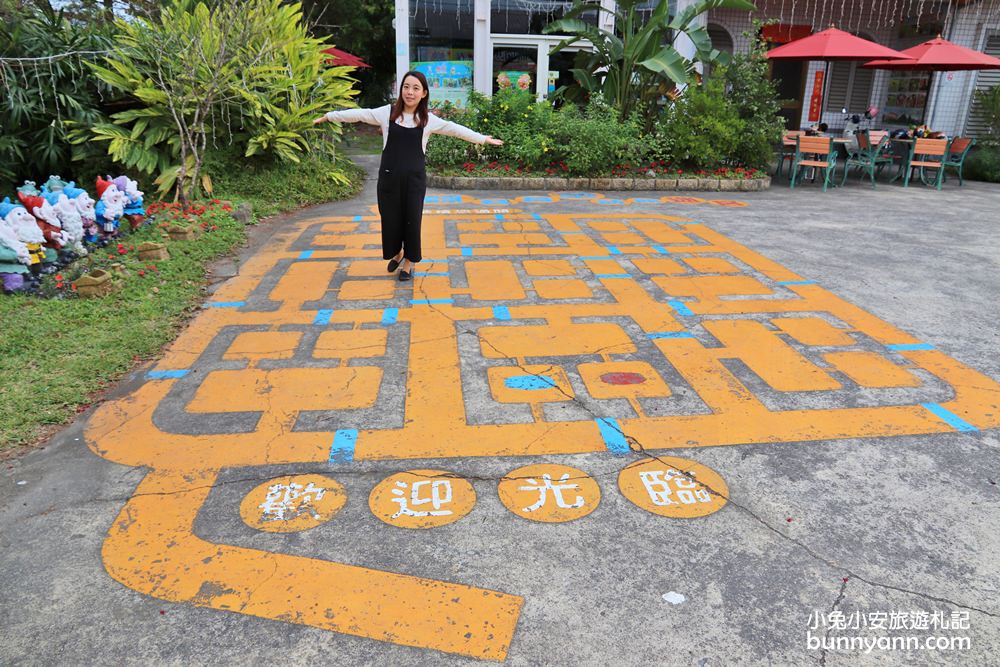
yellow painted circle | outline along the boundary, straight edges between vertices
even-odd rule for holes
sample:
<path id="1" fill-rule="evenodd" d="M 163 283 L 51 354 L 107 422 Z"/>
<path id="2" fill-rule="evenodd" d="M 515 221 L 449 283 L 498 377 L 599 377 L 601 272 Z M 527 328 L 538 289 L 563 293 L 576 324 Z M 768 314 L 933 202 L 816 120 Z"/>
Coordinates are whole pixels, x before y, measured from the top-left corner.
<path id="1" fill-rule="evenodd" d="M 293 532 L 306 530 L 317 526 L 331 519 L 346 504 L 346 493 L 343 486 L 335 480 L 321 475 L 307 474 L 275 478 L 256 487 L 245 496 L 240 507 L 240 513 L 245 523 L 255 529 L 270 532 Z"/>
<path id="2" fill-rule="evenodd" d="M 394 474 L 380 482 L 372 491 L 369 498 L 370 509 L 377 518 L 390 525 L 403 528 L 422 529 L 438 527 L 457 521 L 469 513 L 475 505 L 476 495 L 472 486 L 468 481 L 449 472 L 437 470 L 413 470 Z"/>
<path id="3" fill-rule="evenodd" d="M 501 501 L 513 514 L 535 521 L 551 523 L 567 522 L 584 517 L 596 509 L 600 501 L 601 493 L 597 482 L 583 471 L 568 466 L 549 464 L 538 464 L 524 467 L 508 473 L 498 486 L 498 493 Z"/>
<path id="4" fill-rule="evenodd" d="M 658 515 L 679 518 L 692 518 L 705 516 L 720 510 L 727 502 L 728 488 L 722 477 L 711 468 L 690 460 L 673 457 L 659 457 L 655 459 L 644 459 L 633 463 L 620 472 L 618 482 L 622 494 L 638 507 Z"/>

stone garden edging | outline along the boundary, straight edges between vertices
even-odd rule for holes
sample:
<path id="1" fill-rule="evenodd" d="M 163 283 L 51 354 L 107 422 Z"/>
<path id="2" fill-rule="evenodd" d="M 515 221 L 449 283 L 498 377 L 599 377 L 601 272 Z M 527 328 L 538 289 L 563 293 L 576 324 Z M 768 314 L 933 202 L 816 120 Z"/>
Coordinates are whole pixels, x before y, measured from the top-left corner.
<path id="1" fill-rule="evenodd" d="M 570 190 L 589 191 L 724 191 L 728 192 L 741 191 L 746 192 L 767 190 L 772 182 L 770 176 L 750 179 L 684 178 L 570 178 L 546 177 L 500 177 L 488 176 L 480 177 L 446 176 L 428 173 L 427 185 L 431 187 L 461 190 L 535 190 L 558 191 Z"/>

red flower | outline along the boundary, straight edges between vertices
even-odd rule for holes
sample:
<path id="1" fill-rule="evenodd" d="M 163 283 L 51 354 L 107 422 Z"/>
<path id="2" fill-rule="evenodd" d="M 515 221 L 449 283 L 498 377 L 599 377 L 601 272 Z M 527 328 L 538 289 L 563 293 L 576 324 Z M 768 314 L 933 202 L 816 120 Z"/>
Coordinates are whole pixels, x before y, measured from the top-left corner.
<path id="1" fill-rule="evenodd" d="M 77 291 L 77 286 L 75 282 L 70 285 L 72 291 Z"/>
<path id="2" fill-rule="evenodd" d="M 63 276 L 60 274 L 56 274 L 54 277 L 56 281 L 61 282 L 64 280 Z"/>
<path id="3" fill-rule="evenodd" d="M 64 283 L 61 281 L 60 281 L 56 283 L 55 287 L 58 289 L 63 289 Z"/>
<path id="4" fill-rule="evenodd" d="M 137 272 L 139 277 L 144 277 L 145 275 L 145 271 L 141 270 L 140 270 Z"/>

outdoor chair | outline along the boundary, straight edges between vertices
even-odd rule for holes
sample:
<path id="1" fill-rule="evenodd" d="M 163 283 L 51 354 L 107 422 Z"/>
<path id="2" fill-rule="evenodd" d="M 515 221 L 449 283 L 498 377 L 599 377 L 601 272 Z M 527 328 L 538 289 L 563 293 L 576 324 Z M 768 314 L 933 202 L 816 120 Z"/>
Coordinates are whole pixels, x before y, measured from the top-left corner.
<path id="1" fill-rule="evenodd" d="M 795 131 L 785 131 L 783 135 L 782 142 L 777 156 L 778 160 L 777 167 L 775 174 L 775 178 L 780 178 L 783 167 L 785 161 L 789 161 L 790 165 L 795 155 L 794 147 L 786 145 L 786 141 L 794 139 L 805 134 L 802 130 Z"/>
<path id="2" fill-rule="evenodd" d="M 964 162 L 970 150 L 975 144 L 975 138 L 958 137 L 953 139 L 949 147 L 944 163 L 945 179 L 947 178 L 947 169 L 952 168 L 956 169 L 960 186 L 964 185 L 963 176 L 963 172 Z"/>
<path id="3" fill-rule="evenodd" d="M 859 167 L 867 173 L 871 181 L 872 189 L 876 189 L 876 172 L 881 170 L 886 164 L 891 164 L 892 158 L 883 154 L 883 150 L 888 142 L 888 133 L 882 132 L 881 140 L 877 143 L 871 139 L 871 133 L 864 131 L 857 134 L 858 149 L 848 155 L 844 165 L 843 174 L 841 185 L 847 182 L 848 172 L 851 167 Z"/>
<path id="4" fill-rule="evenodd" d="M 811 167 L 817 170 L 822 170 L 824 175 L 823 188 L 824 193 L 831 181 L 831 176 L 835 173 L 837 156 L 833 149 L 833 139 L 829 137 L 819 137 L 797 136 L 796 141 L 796 148 L 791 169 L 791 188 L 794 188 L 801 167 Z"/>
<path id="5" fill-rule="evenodd" d="M 919 168 L 921 180 L 926 184 L 931 185 L 926 176 L 926 169 L 936 169 L 935 186 L 939 191 L 942 187 L 945 161 L 948 150 L 949 143 L 948 139 L 936 139 L 918 138 L 911 144 L 908 167 L 904 179 L 904 187 L 908 187 L 913 169 Z"/>

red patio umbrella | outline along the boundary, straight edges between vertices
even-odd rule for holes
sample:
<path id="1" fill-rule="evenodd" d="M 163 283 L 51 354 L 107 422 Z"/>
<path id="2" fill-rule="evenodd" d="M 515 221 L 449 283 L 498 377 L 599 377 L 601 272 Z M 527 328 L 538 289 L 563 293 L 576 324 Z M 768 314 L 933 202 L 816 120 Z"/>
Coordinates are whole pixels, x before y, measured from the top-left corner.
<path id="1" fill-rule="evenodd" d="M 894 61 L 883 59 L 875 60 L 865 63 L 862 67 L 876 69 L 918 71 L 947 71 L 993 69 L 1000 69 L 1000 59 L 988 55 L 950 42 L 939 35 L 935 38 L 900 52 L 913 59 L 908 61 Z M 937 103 L 940 94 L 935 94 L 931 114 L 924 119 L 929 123 L 935 119 Z"/>
<path id="2" fill-rule="evenodd" d="M 331 47 L 323 50 L 323 52 L 328 54 L 332 57 L 328 60 L 328 64 L 336 66 L 352 66 L 360 68 L 366 68 L 370 66 L 358 57 L 345 51 Z"/>
<path id="3" fill-rule="evenodd" d="M 831 27 L 826 30 L 788 43 L 770 50 L 766 55 L 770 59 L 824 61 L 824 84 L 820 99 L 821 115 L 828 79 L 829 61 L 866 61 L 874 59 L 910 61 L 911 57 L 889 48 L 835 28 Z"/>
<path id="4" fill-rule="evenodd" d="M 945 71 L 991 69 L 1000 69 L 1000 59 L 988 55 L 978 51 L 957 45 L 939 37 L 899 52 L 913 59 L 908 61 L 881 59 L 865 63 L 863 67 L 868 68 L 894 70 Z"/>

